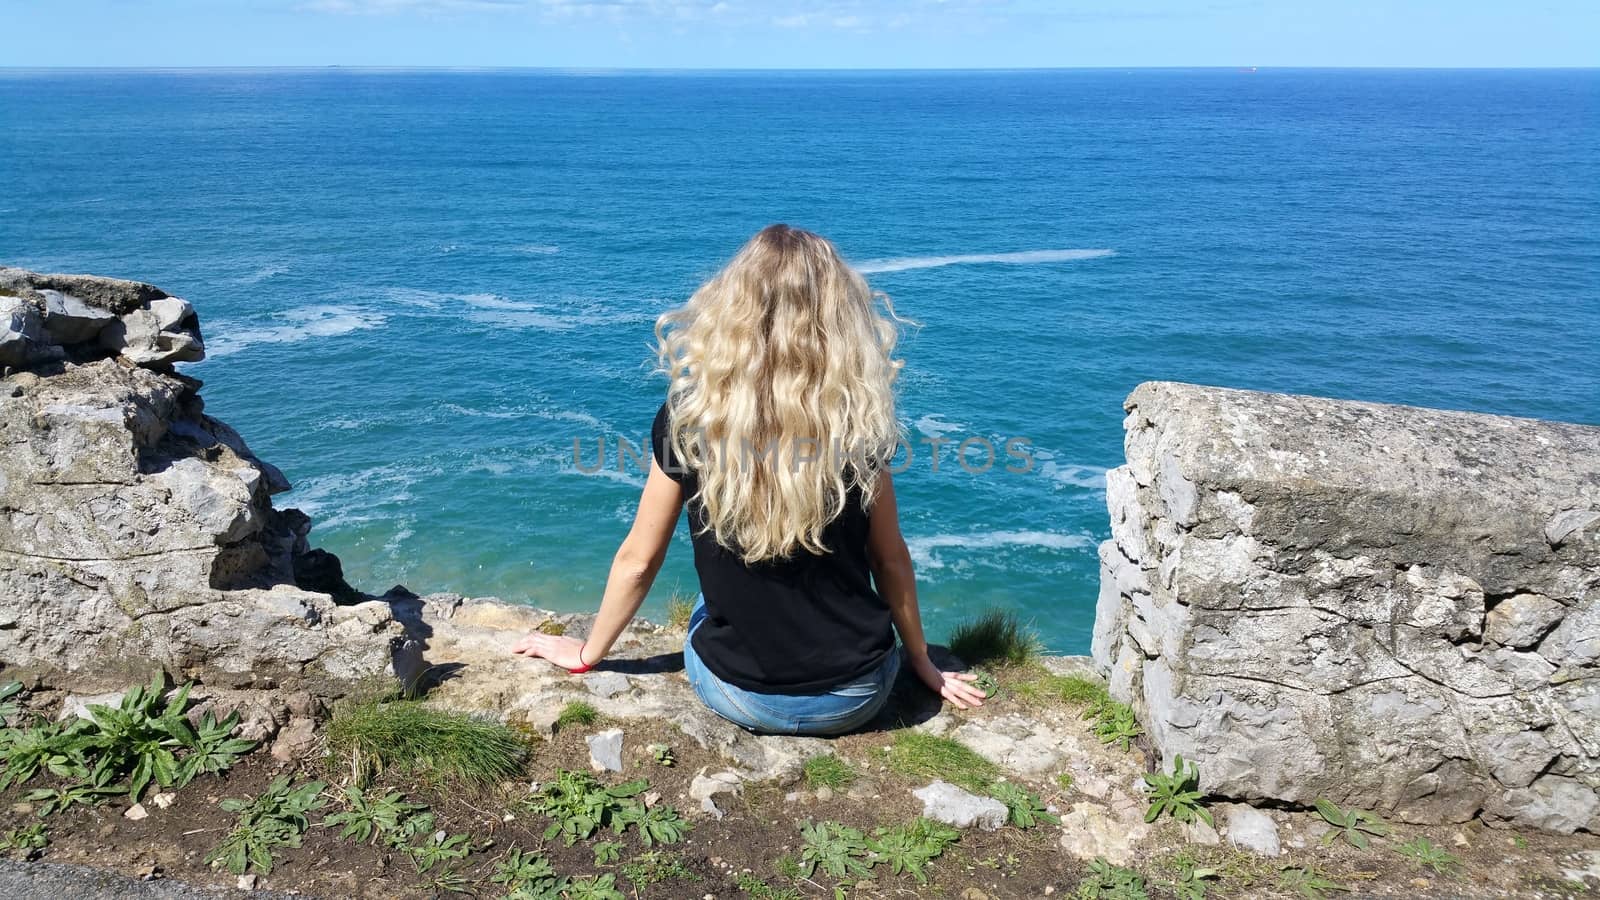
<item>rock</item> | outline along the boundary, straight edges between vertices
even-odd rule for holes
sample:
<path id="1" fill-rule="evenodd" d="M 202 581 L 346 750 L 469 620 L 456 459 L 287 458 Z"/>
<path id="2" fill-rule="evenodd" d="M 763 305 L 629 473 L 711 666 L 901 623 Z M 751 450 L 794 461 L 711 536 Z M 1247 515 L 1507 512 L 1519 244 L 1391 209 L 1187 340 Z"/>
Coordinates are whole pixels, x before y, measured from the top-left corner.
<path id="1" fill-rule="evenodd" d="M 849 786 L 846 792 L 846 797 L 852 800 L 865 800 L 877 798 L 879 789 L 875 781 L 865 778 L 859 778 Z"/>
<path id="2" fill-rule="evenodd" d="M 1231 804 L 1223 808 L 1224 825 L 1229 842 L 1262 857 L 1276 857 L 1282 854 L 1277 825 L 1268 814 L 1251 806 L 1240 804 Z"/>
<path id="3" fill-rule="evenodd" d="M 1487 614 L 1484 635 L 1488 641 L 1519 649 L 1535 646 L 1562 618 L 1565 610 L 1561 604 L 1537 594 L 1518 593 L 1497 603 Z"/>
<path id="4" fill-rule="evenodd" d="M 1198 765 L 1208 792 L 1244 800 L 1310 805 L 1318 796 L 1414 824 L 1462 822 L 1487 809 L 1514 826 L 1548 822 L 1563 828 L 1579 815 L 1550 816 L 1530 783 L 1561 758 L 1585 772 L 1586 799 L 1564 786 L 1579 811 L 1589 808 L 1600 779 L 1600 689 L 1600 527 L 1600 427 L 1156 382 L 1139 386 L 1126 401 L 1125 464 L 1106 475 L 1111 539 L 1100 547 L 1101 581 L 1093 639 L 1094 660 L 1116 698 L 1133 705 L 1163 761 L 1180 754 Z"/>
<path id="5" fill-rule="evenodd" d="M 1221 844 L 1221 838 L 1213 826 L 1199 819 L 1192 822 L 1181 825 L 1180 828 L 1187 843 L 1208 846 L 1213 846 Z"/>
<path id="6" fill-rule="evenodd" d="M 623 768 L 622 754 L 623 750 L 623 731 L 619 729 L 610 729 L 587 737 L 586 741 L 589 748 L 591 767 L 599 772 L 621 772 Z"/>
<path id="7" fill-rule="evenodd" d="M 240 890 L 249 891 L 253 891 L 256 887 L 258 879 L 257 875 L 253 873 L 238 876 L 236 883 L 236 887 Z"/>
<path id="8" fill-rule="evenodd" d="M 1596 819 L 1600 814 L 1600 799 L 1592 788 L 1576 779 L 1554 774 L 1541 776 L 1527 787 L 1504 791 L 1483 810 L 1486 820 L 1526 825 L 1567 835 L 1579 830 L 1592 830 Z"/>
<path id="9" fill-rule="evenodd" d="M 1112 818 L 1104 808 L 1092 803 L 1082 802 L 1073 805 L 1071 809 L 1061 817 L 1061 834 L 1059 845 L 1064 852 L 1078 860 L 1091 860 L 1100 856 L 1115 865 L 1125 865 L 1132 861 L 1135 848 L 1149 833 L 1149 827 L 1141 821 L 1132 824 Z"/>
<path id="10" fill-rule="evenodd" d="M 308 757 L 317 746 L 316 723 L 314 719 L 302 717 L 290 718 L 287 725 L 279 731 L 270 751 L 273 757 L 281 761 L 288 762 Z"/>
<path id="11" fill-rule="evenodd" d="M 1007 807 L 999 801 L 988 797 L 980 797 L 943 781 L 935 781 L 927 786 L 913 791 L 913 796 L 923 801 L 922 816 L 963 829 L 977 827 L 983 830 L 996 830 L 1006 823 L 1009 813 Z"/>
<path id="12" fill-rule="evenodd" d="M 584 676 L 584 685 L 590 693 L 603 698 L 610 698 L 630 690 L 631 686 L 627 676 L 619 672 L 609 671 L 592 672 Z"/>
<path id="13" fill-rule="evenodd" d="M 0 377 L 0 507 L 8 511 L 0 520 L 0 655 L 13 675 L 77 693 L 99 693 L 144 681 L 157 669 L 223 689 L 261 687 L 335 697 L 390 669 L 391 652 L 403 631 L 380 602 L 339 607 L 329 595 L 304 589 L 295 582 L 296 561 L 315 553 L 307 545 L 308 518 L 296 511 L 273 509 L 270 496 L 289 487 L 281 472 L 256 458 L 234 430 L 205 414 L 197 380 L 171 372 L 172 362 L 199 359 L 203 348 L 192 306 L 149 285 L 87 276 L 48 275 L 0 267 L 0 367 L 25 367 Z"/>
<path id="14" fill-rule="evenodd" d="M 727 793 L 737 796 L 742 793 L 742 780 L 738 774 L 730 771 L 721 771 L 709 775 L 702 773 L 697 775 L 692 779 L 689 789 L 690 798 L 696 800 L 705 800 L 722 793 Z"/>
<path id="15" fill-rule="evenodd" d="M 114 708 L 118 706 L 125 692 L 121 690 L 85 696 L 68 693 L 63 699 L 61 708 L 57 716 L 57 721 L 64 721 L 71 718 L 90 719 L 89 706 L 108 706 Z"/>
<path id="16" fill-rule="evenodd" d="M 723 813 L 710 796 L 701 799 L 701 810 L 719 821 L 724 817 Z"/>
<path id="17" fill-rule="evenodd" d="M 175 801 L 175 794 L 168 792 L 161 792 L 153 795 L 152 801 L 157 808 L 162 809 L 166 809 L 171 807 Z"/>
<path id="18" fill-rule="evenodd" d="M 148 817 L 148 813 L 145 807 L 139 803 L 135 803 L 123 812 L 123 816 L 128 819 L 134 821 L 142 820 Z"/>
<path id="19" fill-rule="evenodd" d="M 834 795 L 833 789 L 825 784 L 817 788 L 814 793 L 815 799 L 819 802 L 827 802 L 833 799 Z"/>

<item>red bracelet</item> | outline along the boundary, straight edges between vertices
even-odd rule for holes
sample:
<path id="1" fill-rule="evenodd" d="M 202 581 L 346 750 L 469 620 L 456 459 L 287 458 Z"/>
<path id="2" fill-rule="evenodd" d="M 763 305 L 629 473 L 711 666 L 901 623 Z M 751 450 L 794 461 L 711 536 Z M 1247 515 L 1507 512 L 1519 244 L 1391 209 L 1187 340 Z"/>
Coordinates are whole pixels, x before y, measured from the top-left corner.
<path id="1" fill-rule="evenodd" d="M 586 649 L 586 641 L 580 648 L 579 655 L 578 653 L 580 665 L 576 667 L 568 669 L 569 674 L 581 674 L 589 671 L 593 668 L 592 664 L 584 663 L 582 658 L 583 650 Z"/>

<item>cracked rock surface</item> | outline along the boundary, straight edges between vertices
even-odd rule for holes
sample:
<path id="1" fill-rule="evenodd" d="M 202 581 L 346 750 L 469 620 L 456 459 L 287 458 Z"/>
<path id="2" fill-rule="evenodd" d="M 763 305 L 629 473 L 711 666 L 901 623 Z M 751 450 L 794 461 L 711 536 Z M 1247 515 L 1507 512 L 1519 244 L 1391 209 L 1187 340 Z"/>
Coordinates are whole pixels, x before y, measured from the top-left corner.
<path id="1" fill-rule="evenodd" d="M 255 457 L 235 431 L 204 413 L 199 381 L 173 372 L 171 364 L 203 357 L 198 319 L 189 304 L 146 284 L 87 276 L 46 275 L 0 267 L 0 516 L 0 660 L 8 676 L 90 694 L 145 682 L 156 668 L 218 688 L 273 687 L 338 696 L 349 684 L 389 670 L 390 645 L 402 633 L 384 603 L 341 606 L 328 594 L 301 588 L 294 579 L 297 562 L 307 554 L 308 518 L 294 510 L 274 510 L 270 497 L 289 487 L 279 470 Z"/>
<path id="2" fill-rule="evenodd" d="M 1318 796 L 1419 824 L 1483 819 L 1564 832 L 1600 827 L 1600 427 L 1164 383 L 1146 383 L 1126 400 L 1125 464 L 1107 474 L 1112 537 L 1099 548 L 1103 571 L 1092 650 L 1116 697 L 1134 704 L 1168 766 L 1177 753 L 1198 763 L 1208 790 L 1230 798 L 1310 805 Z"/>

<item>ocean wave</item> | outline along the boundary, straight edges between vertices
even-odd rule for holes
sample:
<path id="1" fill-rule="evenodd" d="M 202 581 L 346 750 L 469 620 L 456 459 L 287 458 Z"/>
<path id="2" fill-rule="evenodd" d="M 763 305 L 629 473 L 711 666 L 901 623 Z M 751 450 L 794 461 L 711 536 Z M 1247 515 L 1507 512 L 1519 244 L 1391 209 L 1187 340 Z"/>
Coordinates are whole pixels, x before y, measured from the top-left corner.
<path id="1" fill-rule="evenodd" d="M 1075 550 L 1095 545 L 1094 537 L 1083 534 L 1068 534 L 1030 530 L 1007 531 L 1003 530 L 961 535 L 947 534 L 907 537 L 906 542 L 914 562 L 923 569 L 944 569 L 944 561 L 934 554 L 938 550 L 975 551 L 1014 547 L 1021 547 L 1054 550 Z"/>
<path id="2" fill-rule="evenodd" d="M 294 486 L 287 496 L 288 504 L 314 517 L 326 511 L 328 515 L 317 522 L 318 527 L 327 528 L 387 518 L 376 511 L 382 508 L 408 502 L 413 499 L 411 488 L 419 483 L 437 478 L 444 473 L 438 465 L 392 463 L 349 473 L 331 473 L 310 478 Z"/>
<path id="3" fill-rule="evenodd" d="M 998 263 L 1018 265 L 1062 262 L 1101 258 L 1115 255 L 1116 251 L 1109 249 L 1044 249 L 1017 252 L 886 258 L 864 261 L 855 265 L 856 270 L 864 274 L 875 274 L 941 267 L 962 264 Z"/>
<path id="4" fill-rule="evenodd" d="M 1061 486 L 1104 491 L 1106 484 L 1106 468 L 1073 464 L 1060 464 L 1048 460 L 1039 465 L 1038 472 L 1041 476 Z"/>
<path id="5" fill-rule="evenodd" d="M 923 416 L 916 421 L 915 425 L 918 430 L 926 435 L 937 438 L 942 437 L 947 433 L 959 431 L 967 427 L 965 424 L 948 422 L 943 420 L 941 414 L 934 413 Z"/>
<path id="6" fill-rule="evenodd" d="M 283 264 L 274 264 L 260 267 L 250 274 L 241 278 L 239 283 L 248 284 L 256 284 L 287 273 L 291 270 L 290 266 Z"/>
<path id="7" fill-rule="evenodd" d="M 314 338 L 334 337 L 356 331 L 381 327 L 387 320 L 386 315 L 358 308 L 335 306 L 314 306 L 292 309 L 277 315 L 282 324 L 250 325 L 226 321 L 212 324 L 205 330 L 213 336 L 207 340 L 207 356 L 213 358 L 229 355 L 259 344 L 295 343 Z"/>
<path id="8" fill-rule="evenodd" d="M 528 244 L 514 247 L 514 252 L 529 255 L 552 255 L 557 254 L 561 251 L 559 247 L 551 245 Z"/>
<path id="9" fill-rule="evenodd" d="M 610 464 L 595 471 L 586 471 L 575 466 L 566 466 L 561 470 L 566 474 L 575 474 L 585 477 L 602 479 L 616 482 L 636 488 L 641 489 L 645 486 L 645 479 L 641 476 L 618 470 Z"/>

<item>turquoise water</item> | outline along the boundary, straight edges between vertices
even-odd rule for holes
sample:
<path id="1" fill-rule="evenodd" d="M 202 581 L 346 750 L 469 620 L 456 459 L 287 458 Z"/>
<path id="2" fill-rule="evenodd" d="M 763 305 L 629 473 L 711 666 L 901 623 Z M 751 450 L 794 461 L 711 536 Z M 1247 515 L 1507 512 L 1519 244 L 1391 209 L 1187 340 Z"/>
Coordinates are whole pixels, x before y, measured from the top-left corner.
<path id="1" fill-rule="evenodd" d="M 340 555 L 357 586 L 486 594 L 573 610 L 593 607 L 643 480 L 615 470 L 617 437 L 642 444 L 664 385 L 650 370 L 651 325 L 763 224 L 781 220 L 829 234 L 920 327 L 906 335 L 903 413 L 912 436 L 1030 440 L 1036 463 L 1029 473 L 962 471 L 949 445 L 935 473 L 926 443 L 897 483 L 933 634 L 969 610 L 994 604 L 1022 611 L 1058 651 L 1086 650 L 1097 576 L 1093 545 L 1106 535 L 1102 472 L 1121 461 L 1121 399 L 1141 380 L 1161 378 L 1600 423 L 1600 73 L 1381 71 L 694 74 L 332 71 L 0 72 L 0 260 L 37 269 L 96 272 L 148 280 L 197 304 L 212 357 L 188 370 L 204 379 L 209 412 L 229 422 L 297 485 L 279 501 L 315 515 L 314 539 Z M 683 531 L 647 608 L 695 581 Z M 572 439 L 607 440 L 611 468 L 588 475 L 573 463 Z"/>

